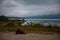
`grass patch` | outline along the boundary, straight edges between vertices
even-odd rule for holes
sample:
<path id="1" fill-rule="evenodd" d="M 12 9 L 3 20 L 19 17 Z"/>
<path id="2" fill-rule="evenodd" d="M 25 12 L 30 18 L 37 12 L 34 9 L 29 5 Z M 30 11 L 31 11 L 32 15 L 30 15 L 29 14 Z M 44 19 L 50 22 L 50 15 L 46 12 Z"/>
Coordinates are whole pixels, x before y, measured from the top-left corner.
<path id="1" fill-rule="evenodd" d="M 10 32 L 14 32 L 18 29 L 19 29 L 27 33 L 47 33 L 45 34 L 50 33 L 56 33 L 60 34 L 60 27 L 56 26 L 57 25 L 53 26 L 52 25 L 44 26 L 43 24 L 37 23 L 33 23 L 28 25 L 24 25 L 24 26 L 17 24 L 18 25 L 14 25 L 14 23 L 9 23 L 6 25 L 0 25 L 0 32 L 8 32 L 6 31 Z"/>

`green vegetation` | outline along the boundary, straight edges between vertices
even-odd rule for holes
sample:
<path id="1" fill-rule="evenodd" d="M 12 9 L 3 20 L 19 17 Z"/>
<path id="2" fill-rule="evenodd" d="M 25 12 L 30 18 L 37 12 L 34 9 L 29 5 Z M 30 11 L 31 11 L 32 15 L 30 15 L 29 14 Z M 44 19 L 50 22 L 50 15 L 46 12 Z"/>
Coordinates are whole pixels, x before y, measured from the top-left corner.
<path id="1" fill-rule="evenodd" d="M 26 24 L 28 25 L 23 25 L 21 24 L 25 22 L 25 20 L 23 19 L 21 20 L 10 20 L 7 22 L 6 23 L 8 24 L 4 25 L 0 25 L 0 32 L 8 32 L 6 31 L 10 32 L 14 32 L 18 29 L 19 29 L 27 33 L 47 33 L 45 34 L 50 33 L 56 33 L 60 34 L 60 27 L 56 26 L 57 25 L 53 26 L 52 25 L 44 26 L 43 24 L 37 23 L 31 23 L 33 22 Z"/>
<path id="2" fill-rule="evenodd" d="M 4 16 L 0 16 L 0 22 L 7 22 L 9 19 L 3 15 Z"/>

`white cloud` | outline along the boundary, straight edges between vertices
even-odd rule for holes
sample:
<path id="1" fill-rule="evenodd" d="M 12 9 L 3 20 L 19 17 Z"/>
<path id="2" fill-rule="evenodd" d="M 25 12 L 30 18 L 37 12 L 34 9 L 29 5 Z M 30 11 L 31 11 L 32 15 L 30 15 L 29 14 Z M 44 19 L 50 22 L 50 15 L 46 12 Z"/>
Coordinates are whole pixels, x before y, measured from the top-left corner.
<path id="1" fill-rule="evenodd" d="M 3 10 L 2 10 L 5 15 L 8 16 L 16 16 L 20 17 L 29 16 L 41 15 L 52 14 L 53 12 L 53 14 L 58 12 L 59 9 L 58 8 L 57 4 L 53 5 L 26 5 L 25 6 L 24 1 L 22 1 L 19 3 L 14 0 L 5 0 L 3 3 L 3 8 L 2 6 Z"/>

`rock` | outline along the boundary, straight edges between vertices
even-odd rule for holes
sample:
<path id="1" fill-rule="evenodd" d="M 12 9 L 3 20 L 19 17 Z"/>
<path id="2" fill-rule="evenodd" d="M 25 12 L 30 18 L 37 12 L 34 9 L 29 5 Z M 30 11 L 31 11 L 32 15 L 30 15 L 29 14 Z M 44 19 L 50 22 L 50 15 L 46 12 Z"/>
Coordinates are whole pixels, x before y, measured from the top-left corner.
<path id="1" fill-rule="evenodd" d="M 27 34 L 25 32 L 18 29 L 16 32 L 16 34 Z"/>

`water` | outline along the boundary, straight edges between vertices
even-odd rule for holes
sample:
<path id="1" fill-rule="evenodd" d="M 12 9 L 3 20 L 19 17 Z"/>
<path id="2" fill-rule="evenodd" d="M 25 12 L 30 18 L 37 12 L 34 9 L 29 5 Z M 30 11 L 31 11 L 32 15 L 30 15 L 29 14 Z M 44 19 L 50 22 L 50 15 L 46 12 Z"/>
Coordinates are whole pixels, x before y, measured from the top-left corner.
<path id="1" fill-rule="evenodd" d="M 50 25 L 48 24 L 56 25 L 60 26 L 60 19 L 24 19 L 29 23 L 30 22 L 39 23 L 43 23 L 45 25 Z"/>
<path id="2" fill-rule="evenodd" d="M 28 24 L 26 22 L 30 23 L 28 22 L 39 23 L 43 23 L 45 25 L 49 25 L 49 24 L 53 25 L 57 25 L 60 26 L 60 19 L 24 19 L 27 21 L 23 24 Z M 17 20 L 15 19 L 10 19 L 13 20 Z"/>

